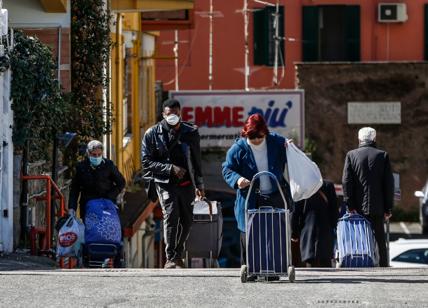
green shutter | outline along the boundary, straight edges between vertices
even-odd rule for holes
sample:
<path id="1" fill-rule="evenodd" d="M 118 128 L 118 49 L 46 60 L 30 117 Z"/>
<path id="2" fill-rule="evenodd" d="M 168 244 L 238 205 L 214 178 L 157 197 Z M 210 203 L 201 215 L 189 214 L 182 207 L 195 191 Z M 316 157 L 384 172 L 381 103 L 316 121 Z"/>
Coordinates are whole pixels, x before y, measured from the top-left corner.
<path id="1" fill-rule="evenodd" d="M 360 6 L 346 6 L 345 11 L 345 33 L 346 51 L 346 55 L 347 61 L 360 61 Z"/>
<path id="2" fill-rule="evenodd" d="M 273 26 L 273 18 L 272 14 L 276 11 L 276 7 L 267 7 L 253 12 L 253 21 L 254 29 L 253 34 L 254 42 L 253 46 L 254 56 L 254 65 L 261 65 L 274 66 L 275 41 L 274 38 L 275 30 Z M 279 6 L 279 37 L 284 37 L 284 6 Z M 284 58 L 284 41 L 280 41 L 280 57 Z M 279 57 L 279 63 L 281 63 Z"/>
<path id="3" fill-rule="evenodd" d="M 425 13 L 424 20 L 424 30 L 425 48 L 425 55 L 424 59 L 427 60 L 428 60 L 428 4 L 425 4 L 424 9 Z"/>
<path id="4" fill-rule="evenodd" d="M 275 37 L 274 19 L 273 15 L 276 11 L 276 7 L 266 7 L 265 10 L 266 14 L 265 18 L 267 26 L 268 25 L 266 33 L 266 57 L 265 64 L 269 66 L 274 66 L 275 52 L 275 42 L 274 35 Z M 278 37 L 284 37 L 284 7 L 280 5 L 279 10 L 279 32 Z M 278 62 L 281 66 L 281 53 L 284 60 L 284 42 L 282 39 L 279 44 L 280 50 L 279 48 Z"/>
<path id="5" fill-rule="evenodd" d="M 265 60 L 266 47 L 265 38 L 266 27 L 265 18 L 265 9 L 260 9 L 262 10 L 257 10 L 253 12 L 253 45 L 254 61 L 254 65 L 265 65 Z"/>
<path id="6" fill-rule="evenodd" d="M 302 48 L 302 61 L 319 61 L 319 12 L 318 7 L 314 6 L 303 6 L 302 31 L 303 35 Z"/>

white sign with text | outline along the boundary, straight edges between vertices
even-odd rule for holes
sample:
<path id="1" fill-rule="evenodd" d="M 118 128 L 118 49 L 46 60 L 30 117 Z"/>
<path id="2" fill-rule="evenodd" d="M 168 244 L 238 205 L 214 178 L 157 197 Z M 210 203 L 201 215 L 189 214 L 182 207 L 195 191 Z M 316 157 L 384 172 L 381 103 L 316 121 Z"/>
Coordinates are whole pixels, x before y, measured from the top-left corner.
<path id="1" fill-rule="evenodd" d="M 401 102 L 348 102 L 348 124 L 401 124 Z"/>
<path id="2" fill-rule="evenodd" d="M 236 138 L 238 138 L 241 130 L 248 116 L 255 113 L 259 113 L 263 115 L 267 123 L 270 130 L 278 133 L 285 137 L 294 139 L 297 144 L 302 145 L 304 141 L 304 94 L 303 90 L 291 90 L 277 91 L 253 91 L 249 92 L 241 91 L 172 91 L 169 96 L 180 101 L 182 107 L 181 113 L 183 121 L 189 121 L 194 123 L 198 126 L 201 137 L 201 147 L 230 147 Z"/>

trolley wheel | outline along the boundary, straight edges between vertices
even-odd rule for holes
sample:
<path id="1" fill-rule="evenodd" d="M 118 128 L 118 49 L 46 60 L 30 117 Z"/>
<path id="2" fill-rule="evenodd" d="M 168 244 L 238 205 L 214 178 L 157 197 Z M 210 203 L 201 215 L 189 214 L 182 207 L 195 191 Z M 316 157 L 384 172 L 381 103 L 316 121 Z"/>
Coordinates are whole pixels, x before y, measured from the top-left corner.
<path id="1" fill-rule="evenodd" d="M 290 282 L 294 282 L 295 280 L 295 270 L 294 266 L 289 266 L 288 269 L 288 278 Z"/>
<path id="2" fill-rule="evenodd" d="M 241 281 L 242 283 L 246 283 L 247 281 L 248 275 L 247 277 L 248 273 L 247 267 L 246 265 L 242 265 L 241 268 Z"/>

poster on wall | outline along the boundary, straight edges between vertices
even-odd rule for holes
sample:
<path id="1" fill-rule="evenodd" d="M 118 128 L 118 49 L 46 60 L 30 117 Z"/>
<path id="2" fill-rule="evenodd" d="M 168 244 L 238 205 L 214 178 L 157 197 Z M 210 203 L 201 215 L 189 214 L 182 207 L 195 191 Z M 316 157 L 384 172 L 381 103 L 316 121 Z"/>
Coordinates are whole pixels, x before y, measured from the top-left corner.
<path id="1" fill-rule="evenodd" d="M 178 100 L 181 104 L 181 115 L 183 120 L 192 122 L 198 126 L 201 137 L 201 147 L 230 147 L 236 138 L 238 138 L 241 130 L 248 116 L 255 113 L 259 113 L 263 115 L 267 123 L 270 130 L 278 133 L 288 138 L 292 138 L 296 144 L 302 146 L 304 142 L 304 90 L 273 90 L 269 91 L 253 91 L 249 92 L 241 91 L 174 91 L 170 92 L 170 97 Z"/>

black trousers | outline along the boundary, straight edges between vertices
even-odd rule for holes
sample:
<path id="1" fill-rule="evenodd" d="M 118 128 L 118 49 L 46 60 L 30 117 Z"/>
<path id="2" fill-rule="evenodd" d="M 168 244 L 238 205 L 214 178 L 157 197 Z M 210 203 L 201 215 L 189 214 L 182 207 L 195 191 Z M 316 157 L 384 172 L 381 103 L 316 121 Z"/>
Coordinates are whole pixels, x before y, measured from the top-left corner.
<path id="1" fill-rule="evenodd" d="M 384 223 L 384 219 L 385 218 L 381 217 L 366 216 L 366 217 L 370 222 L 372 226 L 374 233 L 375 239 L 378 245 L 379 251 L 379 266 L 382 267 L 387 267 L 388 265 L 388 257 L 387 253 L 385 235 Z"/>
<path id="2" fill-rule="evenodd" d="M 285 210 L 285 205 L 283 201 L 282 197 L 279 191 L 278 191 L 271 194 L 267 195 L 256 193 L 255 198 L 256 196 L 256 208 L 258 208 L 262 206 L 266 206 L 278 208 L 284 208 Z M 246 233 L 241 231 L 240 236 L 240 241 L 241 261 L 241 265 L 245 265 L 246 263 Z"/>
<path id="3" fill-rule="evenodd" d="M 183 254 L 184 244 L 188 237 L 191 228 L 193 216 L 193 207 L 192 203 L 195 198 L 195 190 L 192 184 L 184 187 L 173 184 L 163 183 L 156 183 L 156 188 L 163 214 L 164 230 L 164 237 L 166 248 L 166 256 L 168 260 L 181 259 Z"/>
<path id="4" fill-rule="evenodd" d="M 305 261 L 306 265 L 306 267 L 325 267 L 329 268 L 332 267 L 332 264 L 330 259 L 310 259 Z"/>

